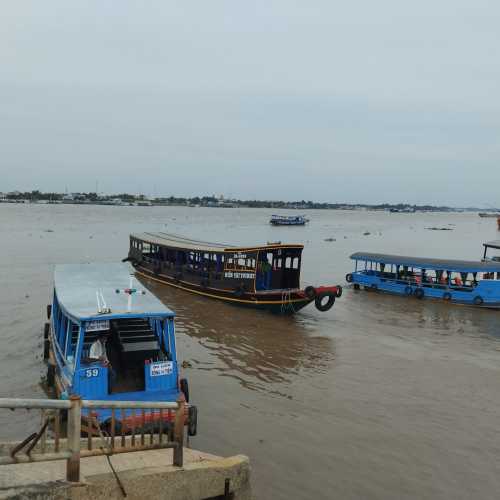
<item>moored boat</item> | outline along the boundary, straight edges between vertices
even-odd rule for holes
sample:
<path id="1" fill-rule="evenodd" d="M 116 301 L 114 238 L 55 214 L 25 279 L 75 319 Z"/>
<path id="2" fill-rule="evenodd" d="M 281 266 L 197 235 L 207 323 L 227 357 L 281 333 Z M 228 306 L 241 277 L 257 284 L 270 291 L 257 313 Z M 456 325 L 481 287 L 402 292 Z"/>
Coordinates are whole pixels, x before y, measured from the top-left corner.
<path id="1" fill-rule="evenodd" d="M 485 212 L 481 213 L 478 213 L 479 217 L 484 218 L 498 218 L 500 217 L 500 213 L 492 212 Z"/>
<path id="2" fill-rule="evenodd" d="M 149 292 L 138 290 L 133 284 L 132 268 L 126 264 L 88 264 L 55 266 L 53 302 L 46 308 L 49 321 L 45 326 L 44 359 L 48 362 L 47 386 L 54 390 L 57 397 L 65 399 L 73 395 L 86 399 L 105 401 L 157 401 L 176 402 L 182 394 L 186 401 L 190 400 L 187 379 L 179 379 L 175 339 L 174 314 Z M 188 405 L 188 433 L 195 436 L 197 424 L 197 411 L 195 406 Z M 111 410 L 101 409 L 95 416 L 100 424 L 110 423 Z M 124 426 L 136 417 L 128 411 L 117 419 Z M 146 417 L 148 424 L 153 425 L 160 415 L 153 412 Z M 169 422 L 173 420 L 174 415 L 170 412 L 161 418 Z"/>
<path id="3" fill-rule="evenodd" d="M 270 220 L 270 224 L 276 226 L 304 225 L 310 221 L 306 217 L 302 215 L 294 216 L 272 215 Z"/>
<path id="4" fill-rule="evenodd" d="M 341 296 L 342 290 L 341 286 L 300 287 L 300 276 L 303 245 L 275 243 L 260 246 L 240 247 L 216 243 L 208 243 L 165 233 L 143 233 L 131 235 L 129 253 L 127 258 L 135 267 L 137 274 L 171 286 L 207 297 L 223 300 L 229 303 L 288 314 L 296 312 L 313 301 L 320 311 L 327 311 L 333 306 L 335 299 Z"/>
<path id="5" fill-rule="evenodd" d="M 419 299 L 426 298 L 438 299 L 459 304 L 473 305 L 479 307 L 500 308 L 500 256 L 487 257 L 488 249 L 500 249 L 500 241 L 484 243 L 485 250 L 482 261 L 470 261 L 412 257 L 385 254 L 357 252 L 351 255 L 351 259 L 355 261 L 355 268 L 353 272 L 346 275 L 346 280 L 358 289 L 362 286 L 366 289 L 406 296 L 412 296 Z"/>

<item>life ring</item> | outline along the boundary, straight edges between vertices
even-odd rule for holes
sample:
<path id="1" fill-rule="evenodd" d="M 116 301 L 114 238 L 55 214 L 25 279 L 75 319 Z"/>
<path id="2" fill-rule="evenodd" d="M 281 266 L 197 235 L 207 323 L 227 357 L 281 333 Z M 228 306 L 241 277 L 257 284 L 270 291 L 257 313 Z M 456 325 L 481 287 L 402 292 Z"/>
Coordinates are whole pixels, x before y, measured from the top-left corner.
<path id="1" fill-rule="evenodd" d="M 345 278 L 348 283 L 351 283 L 353 280 L 353 275 L 351 273 L 347 273 L 349 274 L 346 274 Z"/>
<path id="2" fill-rule="evenodd" d="M 423 298 L 425 294 L 423 289 L 421 288 L 416 288 L 414 292 L 414 296 L 418 299 L 422 299 Z"/>
<path id="3" fill-rule="evenodd" d="M 189 402 L 189 387 L 188 382 L 186 378 L 182 378 L 179 382 L 179 388 L 180 390 L 184 395 L 186 402 Z"/>
<path id="4" fill-rule="evenodd" d="M 411 286 L 406 286 L 404 291 L 405 293 L 405 295 L 410 296 L 412 294 L 412 290 Z"/>
<path id="5" fill-rule="evenodd" d="M 313 299 L 316 297 L 316 289 L 312 286 L 307 286 L 304 290 L 305 295 L 312 300 Z"/>
<path id="6" fill-rule="evenodd" d="M 449 292 L 445 292 L 443 295 L 443 300 L 448 301 L 450 301 L 452 298 L 452 294 Z"/>
<path id="7" fill-rule="evenodd" d="M 482 305 L 484 302 L 483 298 L 481 296 L 477 296 L 473 298 L 473 303 L 478 306 Z"/>
<path id="8" fill-rule="evenodd" d="M 342 296 L 343 290 L 342 286 L 338 285 L 336 287 L 336 297 L 339 298 Z"/>
<path id="9" fill-rule="evenodd" d="M 315 305 L 318 310 L 322 312 L 328 311 L 334 304 L 335 300 L 335 295 L 331 292 L 324 292 L 320 294 L 315 298 Z M 328 296 L 328 300 L 324 305 L 323 303 L 323 299 Z"/>

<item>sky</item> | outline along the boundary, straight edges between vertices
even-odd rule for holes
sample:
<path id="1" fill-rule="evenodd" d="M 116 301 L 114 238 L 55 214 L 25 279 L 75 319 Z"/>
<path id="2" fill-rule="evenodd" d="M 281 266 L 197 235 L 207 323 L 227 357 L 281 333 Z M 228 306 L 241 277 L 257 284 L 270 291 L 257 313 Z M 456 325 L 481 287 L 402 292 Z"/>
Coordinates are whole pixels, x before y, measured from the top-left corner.
<path id="1" fill-rule="evenodd" d="M 271 199 L 361 203 L 398 202 L 460 206 L 500 206 L 500 2 L 485 0 L 423 0 L 419 1 L 255 0 L 169 1 L 89 0 L 3 1 L 1 6 L 0 27 L 0 190 L 95 191 L 110 193 L 130 192 L 158 196 L 221 195 L 243 199 Z"/>

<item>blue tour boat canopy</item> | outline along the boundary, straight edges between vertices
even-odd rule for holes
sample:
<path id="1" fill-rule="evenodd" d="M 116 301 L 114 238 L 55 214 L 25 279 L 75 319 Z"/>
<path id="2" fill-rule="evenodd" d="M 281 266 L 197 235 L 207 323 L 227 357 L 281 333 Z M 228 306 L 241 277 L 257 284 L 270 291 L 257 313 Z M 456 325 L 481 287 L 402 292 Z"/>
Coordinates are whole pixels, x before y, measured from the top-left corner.
<path id="1" fill-rule="evenodd" d="M 172 317 L 176 315 L 150 292 L 143 289 L 133 276 L 134 270 L 129 264 L 121 263 L 89 263 L 84 264 L 56 265 L 54 276 L 54 286 L 59 304 L 67 314 L 79 322 L 91 320 L 106 320 L 127 317 L 150 317 L 155 316 Z"/>
<path id="2" fill-rule="evenodd" d="M 500 262 L 490 261 L 474 261 L 456 260 L 403 256 L 375 253 L 370 253 L 356 252 L 349 257 L 353 260 L 363 261 L 412 267 L 431 270 L 446 270 L 460 272 L 500 272 Z M 500 248 L 500 241 L 498 241 L 498 248 Z"/>

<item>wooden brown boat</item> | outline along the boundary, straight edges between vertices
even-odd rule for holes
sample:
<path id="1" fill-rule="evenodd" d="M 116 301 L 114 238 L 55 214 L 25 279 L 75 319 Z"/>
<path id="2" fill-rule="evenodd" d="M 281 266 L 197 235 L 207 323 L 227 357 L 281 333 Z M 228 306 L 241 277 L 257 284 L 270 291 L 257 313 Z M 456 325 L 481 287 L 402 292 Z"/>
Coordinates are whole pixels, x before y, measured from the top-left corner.
<path id="1" fill-rule="evenodd" d="M 170 234 L 160 232 L 134 234 L 130 235 L 130 247 L 127 259 L 134 266 L 137 274 L 161 283 L 207 297 L 218 299 L 237 305 L 269 310 L 280 313 L 292 314 L 314 301 L 319 311 L 328 311 L 342 292 L 342 286 L 300 287 L 301 260 L 303 245 L 295 244 L 269 243 L 263 246 L 241 247 L 217 243 L 210 243 Z"/>

